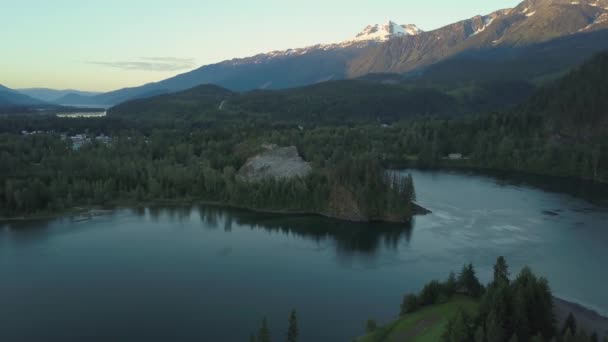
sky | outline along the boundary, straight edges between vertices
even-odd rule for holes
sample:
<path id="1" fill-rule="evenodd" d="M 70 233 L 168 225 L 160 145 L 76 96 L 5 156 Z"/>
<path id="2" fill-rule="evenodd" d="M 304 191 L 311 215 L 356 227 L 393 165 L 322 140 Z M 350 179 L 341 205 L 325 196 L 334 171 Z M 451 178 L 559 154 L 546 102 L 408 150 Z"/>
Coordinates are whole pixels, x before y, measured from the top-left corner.
<path id="1" fill-rule="evenodd" d="M 307 46 L 319 43 L 332 43 L 351 39 L 368 24 L 386 23 L 389 19 L 401 24 L 415 24 L 423 30 L 430 30 L 480 14 L 487 14 L 495 10 L 515 6 L 519 0 L 311 0 L 170 0 L 0 0 L 0 84 L 13 88 L 47 87 L 57 89 L 73 89 L 93 91 L 106 91 L 158 81 L 209 64 L 233 58 L 250 56 L 259 53 Z"/>

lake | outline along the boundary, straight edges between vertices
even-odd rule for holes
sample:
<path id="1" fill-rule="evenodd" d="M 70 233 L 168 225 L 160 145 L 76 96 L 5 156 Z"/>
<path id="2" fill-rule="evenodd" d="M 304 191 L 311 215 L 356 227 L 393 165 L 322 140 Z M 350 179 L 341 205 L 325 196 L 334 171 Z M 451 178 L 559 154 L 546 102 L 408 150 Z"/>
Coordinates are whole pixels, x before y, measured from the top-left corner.
<path id="1" fill-rule="evenodd" d="M 418 290 L 431 279 L 444 279 L 451 270 L 458 271 L 464 263 L 473 262 L 483 282 L 489 281 L 496 256 L 505 255 L 514 275 L 526 264 L 550 280 L 554 294 L 607 313 L 608 207 L 605 189 L 564 180 L 510 176 L 506 178 L 462 173 L 411 171 L 415 181 L 419 203 L 434 213 L 416 218 L 412 225 L 355 224 L 311 216 L 283 216 L 214 207 L 124 209 L 84 221 L 65 219 L 0 224 L 0 341 L 247 341 L 250 333 L 257 331 L 262 317 L 267 316 L 274 341 L 285 339 L 289 310 L 297 309 L 302 341 L 351 341 L 363 332 L 365 320 L 372 318 L 381 323 L 396 318 L 403 294 Z"/>

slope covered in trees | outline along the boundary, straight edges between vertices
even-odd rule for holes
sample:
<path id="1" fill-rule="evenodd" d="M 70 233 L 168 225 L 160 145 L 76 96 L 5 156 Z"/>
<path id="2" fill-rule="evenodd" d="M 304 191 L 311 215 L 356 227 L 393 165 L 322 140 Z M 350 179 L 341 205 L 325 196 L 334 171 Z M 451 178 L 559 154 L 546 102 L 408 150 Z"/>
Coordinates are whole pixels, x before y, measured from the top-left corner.
<path id="1" fill-rule="evenodd" d="M 398 337 L 408 336 L 413 341 L 476 342 L 494 341 L 499 342 L 523 341 L 596 342 L 605 332 L 585 331 L 584 327 L 578 326 L 576 316 L 570 313 L 562 323 L 556 320 L 556 308 L 550 287 L 547 280 L 534 274 L 529 267 L 524 267 L 512 280 L 505 257 L 499 257 L 494 267 L 494 273 L 491 282 L 485 287 L 480 284 L 472 265 L 465 265 L 457 276 L 452 272 L 444 282 L 432 281 L 425 285 L 419 294 L 409 294 L 404 297 L 400 312 L 400 319 L 374 331 L 358 340 L 360 342 L 374 342 L 403 340 Z M 462 296 L 468 296 L 469 301 L 463 300 Z M 419 329 L 424 324 L 426 329 Z"/>
<path id="2" fill-rule="evenodd" d="M 578 139 L 591 139 L 606 133 L 608 125 L 608 76 L 608 52 L 599 54 L 558 81 L 541 89 L 529 102 L 525 107 L 526 111 L 543 115 L 549 119 L 557 132 Z"/>
<path id="3" fill-rule="evenodd" d="M 247 116 L 269 121 L 281 121 L 307 123 L 333 123 L 371 121 L 392 121 L 420 115 L 445 115 L 463 112 L 455 98 L 433 89 L 410 89 L 399 86 L 362 81 L 334 81 L 307 87 L 278 91 L 254 91 L 234 96 L 229 91 L 203 86 L 179 93 L 126 102 L 109 110 L 109 116 L 156 119 L 164 117 L 218 117 L 223 119 L 227 117 L 240 118 Z M 209 96 L 209 91 L 213 91 L 213 95 Z"/>

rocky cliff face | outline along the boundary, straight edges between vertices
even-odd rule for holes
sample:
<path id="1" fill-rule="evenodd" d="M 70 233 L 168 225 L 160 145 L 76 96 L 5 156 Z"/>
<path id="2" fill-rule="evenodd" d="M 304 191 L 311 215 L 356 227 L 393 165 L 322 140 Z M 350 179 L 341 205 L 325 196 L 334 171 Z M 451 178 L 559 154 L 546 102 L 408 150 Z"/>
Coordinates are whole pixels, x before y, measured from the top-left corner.
<path id="1" fill-rule="evenodd" d="M 282 179 L 289 179 L 297 177 L 306 177 L 312 170 L 311 164 L 303 160 L 298 153 L 297 148 L 293 146 L 285 147 L 279 147 L 275 145 L 263 145 L 264 151 L 256 156 L 249 158 L 245 164 L 241 168 L 238 173 L 238 177 L 242 180 L 252 182 L 260 181 L 267 178 Z"/>

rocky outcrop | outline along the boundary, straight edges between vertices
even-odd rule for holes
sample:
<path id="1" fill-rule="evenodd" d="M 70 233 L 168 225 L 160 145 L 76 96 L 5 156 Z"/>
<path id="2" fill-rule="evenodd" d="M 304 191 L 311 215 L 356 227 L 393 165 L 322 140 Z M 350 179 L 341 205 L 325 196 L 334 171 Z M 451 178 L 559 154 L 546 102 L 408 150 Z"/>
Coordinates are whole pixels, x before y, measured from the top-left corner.
<path id="1" fill-rule="evenodd" d="M 239 179 L 251 182 L 256 182 L 267 178 L 282 179 L 289 179 L 297 177 L 306 177 L 312 170 L 311 164 L 303 160 L 299 154 L 295 146 L 283 147 L 279 147 L 275 145 L 263 145 L 264 152 L 248 159 L 238 172 Z"/>

